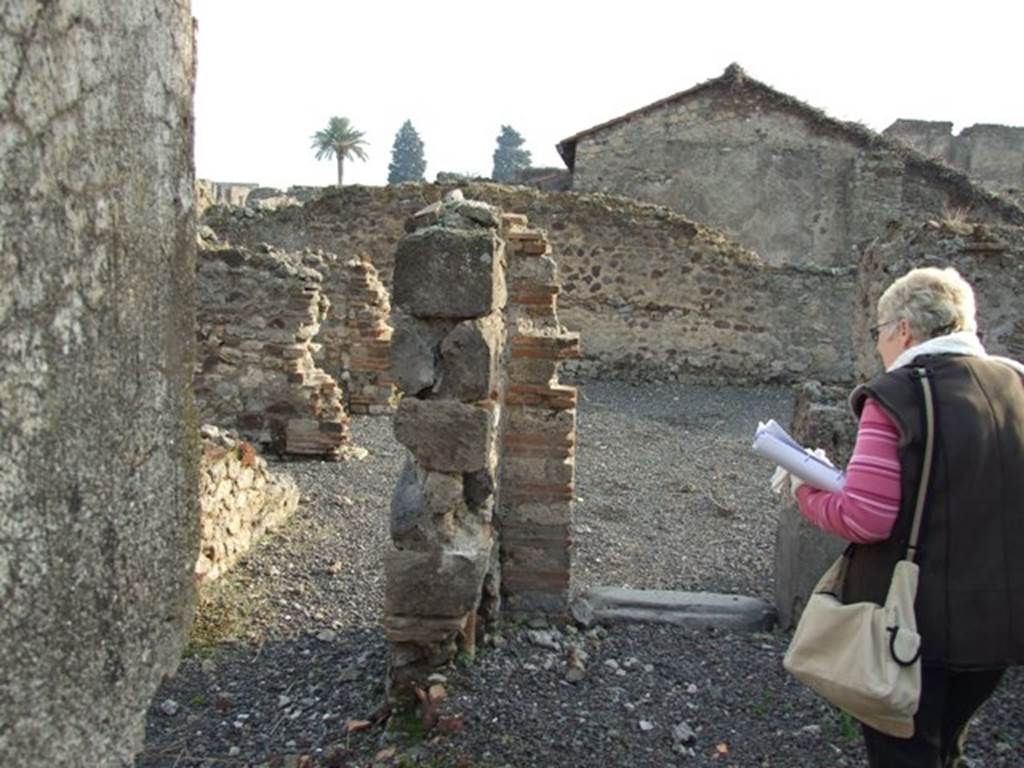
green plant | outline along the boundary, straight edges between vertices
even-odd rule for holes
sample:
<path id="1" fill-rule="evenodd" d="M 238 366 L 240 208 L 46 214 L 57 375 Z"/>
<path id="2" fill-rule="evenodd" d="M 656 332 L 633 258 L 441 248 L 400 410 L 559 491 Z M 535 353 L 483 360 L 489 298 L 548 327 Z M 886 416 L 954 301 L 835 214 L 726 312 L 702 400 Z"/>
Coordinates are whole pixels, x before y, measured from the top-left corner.
<path id="1" fill-rule="evenodd" d="M 406 120 L 397 133 L 392 150 L 392 159 L 389 165 L 389 171 L 387 183 L 391 185 L 409 181 L 418 182 L 424 181 L 424 174 L 426 167 L 423 150 L 423 142 L 410 120 Z"/>
<path id="2" fill-rule="evenodd" d="M 422 718 L 419 711 L 419 707 L 415 705 L 407 705 L 395 709 L 392 713 L 387 725 L 388 730 L 401 736 L 406 740 L 407 744 L 416 744 L 422 741 L 424 736 L 424 728 Z"/>
<path id="3" fill-rule="evenodd" d="M 221 581 L 202 586 L 199 591 L 196 613 L 189 639 L 188 652 L 198 655 L 202 655 L 216 645 L 237 639 L 247 627 L 252 613 L 252 601 L 250 592 L 240 584 L 227 578 Z"/>
<path id="4" fill-rule="evenodd" d="M 852 741 L 859 738 L 860 732 L 857 721 L 852 716 L 845 712 L 839 712 L 839 735 L 845 741 Z"/>
<path id="5" fill-rule="evenodd" d="M 770 714 L 772 707 L 772 695 L 766 690 L 761 693 L 759 700 L 752 705 L 752 710 L 754 714 L 760 717 L 766 717 Z"/>

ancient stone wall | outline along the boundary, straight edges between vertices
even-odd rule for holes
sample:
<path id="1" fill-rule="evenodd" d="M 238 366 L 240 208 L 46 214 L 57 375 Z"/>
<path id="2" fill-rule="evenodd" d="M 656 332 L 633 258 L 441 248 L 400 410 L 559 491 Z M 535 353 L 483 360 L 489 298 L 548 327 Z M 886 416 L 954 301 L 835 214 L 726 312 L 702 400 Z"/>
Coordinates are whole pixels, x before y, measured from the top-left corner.
<path id="1" fill-rule="evenodd" d="M 1024 191 L 1024 127 L 978 124 L 965 128 L 957 135 L 952 134 L 952 122 L 944 122 L 900 119 L 884 130 L 884 135 L 902 141 L 927 156 L 937 158 L 966 173 L 994 192 L 1015 194 Z"/>
<path id="2" fill-rule="evenodd" d="M 317 339 L 321 349 L 317 359 L 327 372 L 345 385 L 345 404 L 351 414 L 380 414 L 390 412 L 395 390 L 390 374 L 390 352 L 392 329 L 389 323 L 390 303 L 387 289 L 382 283 L 374 266 L 367 259 L 351 259 L 346 261 L 330 260 L 322 287 L 330 305 Z"/>
<path id="3" fill-rule="evenodd" d="M 893 227 L 886 237 L 878 239 L 866 253 L 858 278 L 854 336 L 857 380 L 868 380 L 881 371 L 874 343 L 869 337 L 868 327 L 876 322 L 877 299 L 893 280 L 917 266 L 953 266 L 973 285 L 976 298 L 979 329 L 983 335 L 984 345 L 989 352 L 1024 359 L 1024 316 L 1021 312 L 1021 297 L 1024 293 L 1024 228 L 953 221 L 932 220 L 925 223 Z"/>
<path id="4" fill-rule="evenodd" d="M 570 330 L 588 330 L 582 359 L 565 365 L 567 375 L 741 382 L 786 381 L 809 377 L 843 381 L 852 375 L 849 328 L 855 270 L 813 266 L 772 266 L 712 229 L 694 223 L 666 209 L 609 196 L 543 191 L 485 183 L 465 186 L 465 195 L 529 217 L 531 224 L 547 232 L 561 276 L 560 319 Z M 219 207 L 210 210 L 206 220 L 224 239 L 252 247 L 266 241 L 286 249 L 319 248 L 349 259 L 364 253 L 390 285 L 395 246 L 404 234 L 404 222 L 413 212 L 440 199 L 450 186 L 405 184 L 392 187 L 347 187 L 340 193 L 333 189 L 306 205 L 273 212 L 257 212 Z"/>
<path id="5" fill-rule="evenodd" d="M 731 87 L 726 83 L 659 106 L 586 135 L 576 141 L 573 189 L 584 192 L 609 192 L 671 207 L 692 219 L 715 226 L 773 264 L 837 266 L 856 265 L 863 248 L 893 220 L 917 220 L 937 216 L 946 208 L 970 208 L 978 221 L 1024 223 L 1024 212 L 973 186 L 966 178 L 859 127 L 846 128 L 765 87 L 747 87 L 740 76 Z"/>
<path id="6" fill-rule="evenodd" d="M 199 249 L 199 308 L 197 323 L 199 358 L 193 383 L 201 419 L 235 429 L 244 437 L 277 452 L 341 458 L 351 451 L 349 416 L 345 413 L 339 384 L 313 360 L 319 346 L 314 341 L 329 305 L 322 288 L 326 257 L 316 253 L 291 254 L 264 247 L 255 252 L 207 242 Z"/>
<path id="7" fill-rule="evenodd" d="M 237 434 L 209 425 L 201 427 L 202 449 L 199 477 L 200 546 L 195 571 L 197 582 L 211 581 L 222 575 L 268 531 L 286 520 L 298 507 L 300 496 L 298 488 L 290 476 L 271 474 L 264 459 L 259 456 L 252 444 L 238 438 Z"/>
<path id="8" fill-rule="evenodd" d="M 205 179 L 197 179 L 196 185 L 201 195 L 210 199 L 213 204 L 235 206 L 245 206 L 251 192 L 259 188 L 259 184 L 254 182 L 247 183 L 229 182 L 217 182 Z"/>
<path id="9" fill-rule="evenodd" d="M 3 4 L 0 32 L 0 383 L 0 766 L 110 768 L 132 765 L 142 741 L 145 710 L 160 681 L 175 669 L 191 621 L 194 599 L 193 573 L 198 545 L 197 466 L 200 451 L 190 384 L 194 355 L 195 220 L 192 151 L 194 48 L 188 3 L 70 0 L 46 3 L 15 0 Z"/>

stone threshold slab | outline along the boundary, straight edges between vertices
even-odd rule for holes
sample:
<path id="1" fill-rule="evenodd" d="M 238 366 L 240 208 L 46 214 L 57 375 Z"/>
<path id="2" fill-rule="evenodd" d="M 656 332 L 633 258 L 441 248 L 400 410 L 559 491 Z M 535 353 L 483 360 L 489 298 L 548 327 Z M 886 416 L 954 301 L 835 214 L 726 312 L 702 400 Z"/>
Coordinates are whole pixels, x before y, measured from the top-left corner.
<path id="1" fill-rule="evenodd" d="M 773 605 L 762 599 L 740 595 L 660 590 L 638 590 L 608 587 L 595 587 L 583 593 L 572 605 L 573 617 L 585 626 L 597 623 L 665 623 L 694 628 L 712 627 L 744 631 L 768 631 L 776 623 L 776 612 Z"/>

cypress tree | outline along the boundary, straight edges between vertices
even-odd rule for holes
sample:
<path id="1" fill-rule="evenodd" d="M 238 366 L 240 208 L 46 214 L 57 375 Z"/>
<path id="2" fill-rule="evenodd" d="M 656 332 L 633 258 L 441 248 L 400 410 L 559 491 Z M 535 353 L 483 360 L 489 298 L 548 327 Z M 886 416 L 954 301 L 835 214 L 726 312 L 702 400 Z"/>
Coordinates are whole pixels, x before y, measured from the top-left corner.
<path id="1" fill-rule="evenodd" d="M 423 182 L 426 163 L 423 152 L 424 146 L 422 141 L 410 120 L 406 120 L 397 133 L 393 145 L 388 177 L 388 185 L 409 181 Z"/>
<path id="2" fill-rule="evenodd" d="M 521 148 L 526 141 L 519 133 L 510 126 L 502 125 L 500 134 L 497 138 L 497 147 L 493 154 L 493 163 L 492 180 L 503 182 L 514 181 L 518 171 L 529 168 L 531 164 L 531 153 Z"/>

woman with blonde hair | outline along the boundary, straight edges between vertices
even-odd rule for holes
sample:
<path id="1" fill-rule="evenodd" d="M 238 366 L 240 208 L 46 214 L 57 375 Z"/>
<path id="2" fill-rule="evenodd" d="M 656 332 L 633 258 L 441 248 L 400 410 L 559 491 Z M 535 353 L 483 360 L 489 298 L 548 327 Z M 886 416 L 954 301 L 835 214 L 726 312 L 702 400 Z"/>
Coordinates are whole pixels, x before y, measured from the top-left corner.
<path id="1" fill-rule="evenodd" d="M 976 333 L 974 291 L 955 269 L 919 268 L 894 281 L 877 302 L 877 324 L 869 329 L 886 371 L 851 394 L 851 405 L 860 425 L 843 489 L 833 493 L 813 488 L 792 477 L 789 485 L 803 515 L 816 525 L 853 542 L 842 602 L 872 601 L 883 604 L 896 562 L 905 554 L 924 454 L 925 422 L 918 376 L 928 376 L 935 401 L 935 447 L 917 555 L 920 575 L 915 611 L 922 642 L 922 691 L 912 738 L 900 739 L 863 726 L 869 764 L 875 768 L 960 766 L 967 725 L 978 707 L 993 693 L 1008 666 L 1024 664 L 1024 365 L 987 354 Z"/>

